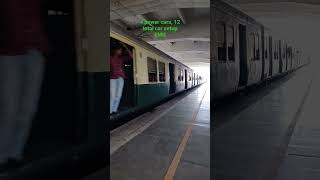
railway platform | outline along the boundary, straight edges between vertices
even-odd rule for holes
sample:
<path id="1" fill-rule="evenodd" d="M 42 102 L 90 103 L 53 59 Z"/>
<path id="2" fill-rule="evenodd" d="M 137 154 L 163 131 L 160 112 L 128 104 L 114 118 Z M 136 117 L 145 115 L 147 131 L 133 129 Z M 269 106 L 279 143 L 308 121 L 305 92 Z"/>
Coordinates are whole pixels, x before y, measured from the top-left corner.
<path id="1" fill-rule="evenodd" d="M 320 88 L 320 75 L 318 71 L 313 77 L 312 83 L 308 95 L 305 100 L 303 107 L 302 106 L 300 115 L 297 120 L 296 125 L 292 133 L 292 136 L 288 144 L 287 151 L 284 157 L 280 167 L 278 175 L 276 180 L 290 179 L 291 180 L 299 180 L 304 179 L 313 180 L 320 179 L 320 143 L 319 145 L 320 137 L 319 104 L 320 100 L 319 96 Z"/>
<path id="2" fill-rule="evenodd" d="M 151 112 L 146 113 L 136 118 L 114 130 L 110 134 L 110 180 L 167 180 L 171 179 L 180 180 L 197 179 L 210 180 L 210 91 L 208 83 L 206 83 L 157 107 Z M 105 179 L 106 173 L 106 169 L 101 170 L 83 179 L 83 180 L 98 179 Z"/>
<path id="3" fill-rule="evenodd" d="M 213 132 L 211 136 L 214 149 L 212 154 L 214 157 L 212 174 L 214 179 L 261 180 L 279 179 L 283 180 L 290 179 L 312 179 L 313 176 L 320 177 L 319 159 L 316 158 L 319 153 L 319 145 L 315 143 L 319 138 L 319 132 L 320 124 L 317 117 L 311 118 L 310 111 L 316 114 L 317 106 L 315 106 L 316 98 L 309 96 L 319 91 L 313 89 L 316 83 L 313 80 L 315 76 L 312 64 L 301 68 L 295 72 L 262 88 L 242 99 L 241 103 L 237 102 L 214 112 L 215 119 L 217 119 L 221 122 L 212 122 L 219 125 L 214 126 Z M 314 107 L 309 109 L 308 104 Z M 306 171 L 308 175 L 304 174 L 304 178 L 301 178 Z M 315 171 L 316 163 L 318 168 Z"/>

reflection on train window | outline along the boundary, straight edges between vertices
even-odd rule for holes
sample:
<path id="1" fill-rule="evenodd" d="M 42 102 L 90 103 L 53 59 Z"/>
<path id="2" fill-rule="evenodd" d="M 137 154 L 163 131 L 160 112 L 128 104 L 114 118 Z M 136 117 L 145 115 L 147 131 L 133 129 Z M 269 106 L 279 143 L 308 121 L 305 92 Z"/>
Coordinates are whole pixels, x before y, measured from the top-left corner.
<path id="1" fill-rule="evenodd" d="M 228 59 L 232 61 L 236 60 L 235 59 L 234 44 L 234 27 L 232 26 L 228 26 L 227 31 L 227 36 L 228 52 Z"/>
<path id="2" fill-rule="evenodd" d="M 165 72 L 165 63 L 161 62 L 158 62 L 159 70 L 159 81 L 161 82 L 165 82 L 166 81 Z"/>
<path id="3" fill-rule="evenodd" d="M 149 57 L 147 57 L 148 72 L 149 82 L 157 82 L 157 64 L 156 60 Z"/>
<path id="4" fill-rule="evenodd" d="M 283 49 L 283 58 L 285 59 L 286 58 L 285 47 Z"/>
<path id="5" fill-rule="evenodd" d="M 225 24 L 222 22 L 218 23 L 217 24 L 217 40 L 218 56 L 218 60 L 225 61 L 226 61 L 226 46 L 225 29 Z"/>
<path id="6" fill-rule="evenodd" d="M 254 59 L 257 60 L 261 59 L 260 58 L 260 41 L 259 34 L 255 34 L 255 44 L 254 42 L 255 46 L 254 44 L 255 48 Z"/>
<path id="7" fill-rule="evenodd" d="M 248 42 L 249 44 L 248 48 L 249 46 L 249 58 L 250 60 L 254 60 L 254 50 L 255 52 L 254 44 L 255 38 L 253 33 L 252 32 L 249 36 L 249 42 Z"/>

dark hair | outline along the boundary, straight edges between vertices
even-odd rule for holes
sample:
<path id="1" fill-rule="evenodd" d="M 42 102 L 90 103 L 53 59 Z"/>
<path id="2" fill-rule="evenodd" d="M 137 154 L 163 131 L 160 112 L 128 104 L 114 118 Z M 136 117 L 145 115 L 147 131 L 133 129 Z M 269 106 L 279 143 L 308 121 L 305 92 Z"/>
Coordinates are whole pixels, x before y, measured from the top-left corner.
<path id="1" fill-rule="evenodd" d="M 118 43 L 114 43 L 116 44 L 112 44 L 111 47 L 111 53 L 110 54 L 111 56 L 114 55 L 114 54 L 117 50 L 122 49 L 122 45 L 121 47 Z"/>

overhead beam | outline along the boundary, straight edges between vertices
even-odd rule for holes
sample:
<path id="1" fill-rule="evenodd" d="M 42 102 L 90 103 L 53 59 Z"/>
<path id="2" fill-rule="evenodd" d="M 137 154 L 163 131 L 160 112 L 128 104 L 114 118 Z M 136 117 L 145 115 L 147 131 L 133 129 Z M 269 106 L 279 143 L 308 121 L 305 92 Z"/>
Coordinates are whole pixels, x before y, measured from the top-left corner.
<path id="1" fill-rule="evenodd" d="M 112 22 L 120 26 L 121 28 L 126 29 L 128 28 L 128 25 L 120 19 L 116 19 L 118 20 L 112 20 Z"/>
<path id="2" fill-rule="evenodd" d="M 177 8 L 176 10 L 178 15 L 181 20 L 182 20 L 183 24 L 186 24 L 187 22 L 184 14 L 181 8 Z"/>

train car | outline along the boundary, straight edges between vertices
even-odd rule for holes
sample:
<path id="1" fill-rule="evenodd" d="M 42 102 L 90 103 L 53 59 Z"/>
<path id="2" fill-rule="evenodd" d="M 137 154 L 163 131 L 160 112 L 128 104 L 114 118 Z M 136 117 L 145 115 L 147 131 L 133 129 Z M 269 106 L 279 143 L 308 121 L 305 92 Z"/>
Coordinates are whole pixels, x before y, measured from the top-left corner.
<path id="1" fill-rule="evenodd" d="M 279 44 L 280 46 L 280 40 L 275 36 L 273 36 L 273 42 L 272 40 L 273 44 L 272 48 L 273 54 L 273 62 L 272 73 L 272 77 L 278 76 L 280 73 L 281 66 L 280 55 L 280 49 Z"/>
<path id="2" fill-rule="evenodd" d="M 263 26 L 253 19 L 232 7 L 220 1 L 214 1 L 212 14 L 213 14 L 212 26 L 213 34 L 213 39 L 211 42 L 213 45 L 211 51 L 213 55 L 211 63 L 213 63 L 213 72 L 212 77 L 214 81 L 213 92 L 214 90 L 214 97 L 220 97 L 237 91 L 238 90 L 260 82 L 264 74 L 262 64 L 262 42 Z"/>
<path id="3" fill-rule="evenodd" d="M 291 72 L 292 68 L 292 59 L 291 48 L 291 44 L 289 43 L 288 42 L 286 50 L 287 62 L 287 71 L 290 72 Z"/>
<path id="4" fill-rule="evenodd" d="M 289 46 L 287 41 L 282 39 L 276 35 L 269 29 L 249 16 L 245 14 L 224 2 L 217 0 L 212 2 L 212 9 L 211 30 L 213 33 L 211 36 L 211 66 L 212 70 L 211 77 L 213 80 L 213 98 L 217 99 L 246 88 L 288 73 L 307 63 L 299 50 L 294 53 L 292 45 Z"/>
<path id="5" fill-rule="evenodd" d="M 111 49 L 113 48 L 113 44 L 119 43 L 123 43 L 126 45 L 133 55 L 133 59 L 129 60 L 125 65 L 125 72 L 127 77 L 124 82 L 124 86 L 121 100 L 119 108 L 119 113 L 115 115 L 111 115 L 111 120 L 117 119 L 117 117 L 132 113 L 153 105 L 169 97 L 199 85 L 202 84 L 202 80 L 200 76 L 187 66 L 159 50 L 153 46 L 139 39 L 127 32 L 123 30 L 116 24 L 111 24 L 110 38 L 111 44 Z"/>
<path id="6" fill-rule="evenodd" d="M 282 72 L 285 73 L 288 71 L 288 62 L 286 50 L 287 48 L 287 42 L 284 40 L 282 40 L 281 43 L 281 54 L 282 68 Z"/>
<path id="7" fill-rule="evenodd" d="M 265 80 L 271 77 L 270 70 L 272 68 L 270 68 L 272 64 L 271 60 L 272 56 L 270 56 L 270 46 L 269 48 L 270 41 L 270 37 L 271 31 L 266 28 L 263 28 L 262 26 L 262 32 L 261 36 L 262 42 L 262 73 L 261 80 Z"/>

